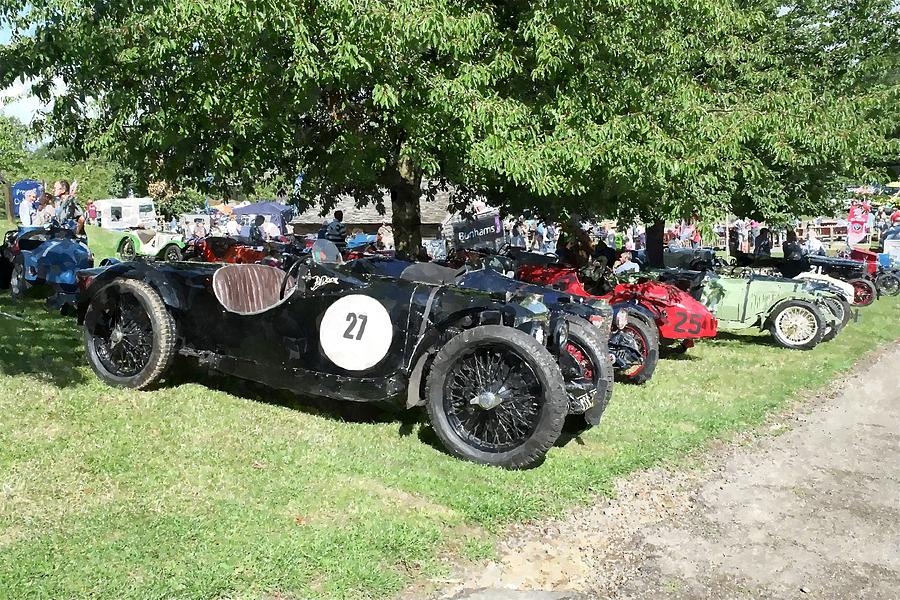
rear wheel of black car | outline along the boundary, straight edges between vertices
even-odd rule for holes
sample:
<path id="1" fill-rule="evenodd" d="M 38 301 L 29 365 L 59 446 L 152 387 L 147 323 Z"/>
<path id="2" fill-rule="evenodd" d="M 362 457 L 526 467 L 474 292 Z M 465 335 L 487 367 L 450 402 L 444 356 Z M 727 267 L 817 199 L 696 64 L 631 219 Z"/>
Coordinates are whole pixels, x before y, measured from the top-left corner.
<path id="1" fill-rule="evenodd" d="M 655 324 L 649 325 L 642 315 L 639 316 L 628 310 L 628 323 L 620 332 L 621 341 L 637 351 L 641 358 L 639 363 L 618 372 L 619 379 L 629 383 L 642 384 L 651 379 L 657 365 L 659 357 L 659 338 L 658 329 Z"/>
<path id="2" fill-rule="evenodd" d="M 149 284 L 134 280 L 118 280 L 106 286 L 92 298 L 85 315 L 84 330 L 84 340 L 88 361 L 98 377 L 111 386 L 141 389 L 146 388 L 158 382 L 169 367 L 175 354 L 175 324 L 158 293 Z"/>
<path id="3" fill-rule="evenodd" d="M 539 464 L 560 435 L 568 407 L 568 400 L 562 375 L 553 356 L 530 335 L 509 327 L 489 325 L 477 327 L 460 333 L 447 342 L 436 355 L 427 378 L 426 393 L 426 407 L 432 427 L 448 451 L 456 457 L 478 463 L 512 469 L 528 468 Z"/>
<path id="4" fill-rule="evenodd" d="M 878 293 L 874 284 L 866 279 L 859 278 L 847 281 L 854 287 L 854 305 L 862 307 L 868 306 L 874 303 L 877 298 Z"/>
<path id="5" fill-rule="evenodd" d="M 808 302 L 799 300 L 790 300 L 782 303 L 775 308 L 768 321 L 770 330 L 777 343 L 783 347 L 790 349 L 808 350 L 814 348 L 823 338 L 826 329 L 823 317 L 816 306 Z"/>
<path id="6" fill-rule="evenodd" d="M 886 296 L 896 296 L 900 291 L 900 277 L 892 273 L 883 273 L 877 277 L 875 283 L 877 289 L 880 294 Z"/>
<path id="7" fill-rule="evenodd" d="M 18 301 L 24 298 L 30 286 L 30 284 L 25 276 L 25 267 L 23 257 L 17 256 L 13 263 L 9 286 L 12 299 Z"/>
<path id="8" fill-rule="evenodd" d="M 837 325 L 830 328 L 828 332 L 823 337 L 822 341 L 827 342 L 835 338 L 849 322 L 852 316 L 852 309 L 850 304 L 842 298 L 832 297 L 824 298 L 824 303 L 838 321 Z"/>
<path id="9" fill-rule="evenodd" d="M 136 257 L 136 250 L 134 240 L 129 237 L 124 237 L 121 241 L 118 248 L 118 253 L 121 259 L 126 262 L 134 260 Z"/>

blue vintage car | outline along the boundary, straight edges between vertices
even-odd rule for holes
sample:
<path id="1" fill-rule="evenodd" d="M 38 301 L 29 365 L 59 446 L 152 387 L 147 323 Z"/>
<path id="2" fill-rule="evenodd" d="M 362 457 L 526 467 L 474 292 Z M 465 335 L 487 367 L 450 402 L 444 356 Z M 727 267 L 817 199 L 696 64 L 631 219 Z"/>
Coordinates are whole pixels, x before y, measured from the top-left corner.
<path id="1" fill-rule="evenodd" d="M 77 290 L 76 271 L 93 267 L 93 257 L 84 237 L 77 236 L 72 229 L 56 226 L 21 228 L 7 233 L 0 249 L 0 287 L 10 289 L 13 299 L 21 299 L 31 287 L 48 285 L 55 292 L 48 301 L 52 307 L 60 308 L 75 301 Z"/>

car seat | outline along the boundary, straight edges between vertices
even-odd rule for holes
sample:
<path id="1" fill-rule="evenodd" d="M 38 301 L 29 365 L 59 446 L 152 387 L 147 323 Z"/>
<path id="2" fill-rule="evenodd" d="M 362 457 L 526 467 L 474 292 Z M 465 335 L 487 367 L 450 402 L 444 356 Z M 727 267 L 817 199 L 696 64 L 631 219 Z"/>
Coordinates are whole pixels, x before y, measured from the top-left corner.
<path id="1" fill-rule="evenodd" d="M 271 310 L 288 300 L 294 292 L 298 284 L 295 278 L 288 282 L 282 299 L 281 288 L 286 273 L 278 268 L 259 264 L 236 264 L 222 266 L 213 274 L 213 291 L 220 304 L 229 312 L 241 315 L 255 315 Z"/>

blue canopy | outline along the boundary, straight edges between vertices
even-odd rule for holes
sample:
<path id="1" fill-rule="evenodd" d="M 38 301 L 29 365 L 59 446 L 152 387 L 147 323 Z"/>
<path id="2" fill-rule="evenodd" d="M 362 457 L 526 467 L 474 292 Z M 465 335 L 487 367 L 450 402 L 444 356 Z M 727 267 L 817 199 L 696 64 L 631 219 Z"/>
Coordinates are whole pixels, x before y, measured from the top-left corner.
<path id="1" fill-rule="evenodd" d="M 286 234 L 286 228 L 287 224 L 293 218 L 294 208 L 283 204 L 275 202 L 260 202 L 242 207 L 233 210 L 234 216 L 247 216 L 253 218 L 259 215 L 268 216 L 273 223 L 280 228 L 282 234 Z"/>

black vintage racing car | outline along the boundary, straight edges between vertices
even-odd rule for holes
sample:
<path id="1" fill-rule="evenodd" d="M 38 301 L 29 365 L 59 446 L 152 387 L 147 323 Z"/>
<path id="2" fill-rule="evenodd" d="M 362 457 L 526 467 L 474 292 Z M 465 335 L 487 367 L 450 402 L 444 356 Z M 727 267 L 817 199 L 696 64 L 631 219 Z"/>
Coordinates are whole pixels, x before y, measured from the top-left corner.
<path id="1" fill-rule="evenodd" d="M 341 269 L 335 248 L 316 244 L 309 260 L 295 262 L 286 272 L 269 265 L 133 262 L 79 272 L 78 318 L 83 327 L 87 358 L 95 373 L 110 385 L 143 389 L 159 382 L 177 354 L 193 356 L 214 370 L 298 393 L 351 401 L 404 401 L 408 408 L 425 405 L 432 427 L 450 453 L 466 460 L 509 468 L 525 468 L 537 464 L 559 437 L 568 415 L 596 426 L 607 403 L 608 361 L 604 346 L 587 348 L 604 371 L 588 377 L 565 349 L 571 329 L 566 318 L 552 318 L 538 296 L 488 293 L 386 277 L 351 274 Z"/>

